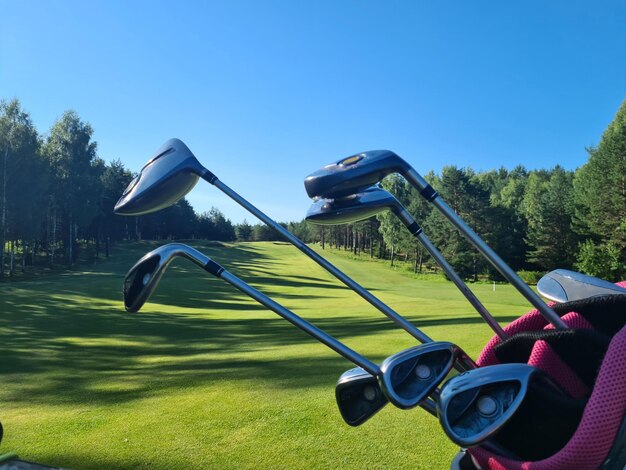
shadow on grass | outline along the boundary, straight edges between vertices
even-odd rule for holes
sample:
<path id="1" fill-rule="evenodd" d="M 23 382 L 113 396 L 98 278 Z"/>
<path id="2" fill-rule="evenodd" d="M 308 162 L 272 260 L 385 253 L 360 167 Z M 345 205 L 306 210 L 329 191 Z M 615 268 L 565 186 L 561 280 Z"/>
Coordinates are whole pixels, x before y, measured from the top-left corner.
<path id="1" fill-rule="evenodd" d="M 339 374 L 352 365 L 333 353 L 328 357 L 310 355 L 302 358 L 286 358 L 268 350 L 284 345 L 313 344 L 314 340 L 281 318 L 239 318 L 238 312 L 266 309 L 247 298 L 222 281 L 208 277 L 191 264 L 172 266 L 172 273 L 164 279 L 154 300 L 161 304 L 208 309 L 229 309 L 233 317 L 169 313 L 150 313 L 128 314 L 123 311 L 120 291 L 124 272 L 151 244 L 123 247 L 111 263 L 103 263 L 88 271 L 61 274 L 51 279 L 2 288 L 0 292 L 0 336 L 3 358 L 0 364 L 0 374 L 5 382 L 12 383 L 1 394 L 6 403 L 44 403 L 48 405 L 74 403 L 120 403 L 141 399 L 172 389 L 198 386 L 224 379 L 233 380 L 262 381 L 267 386 L 290 388 L 333 387 Z M 269 260 L 256 247 L 235 245 L 226 247 L 205 246 L 207 255 L 228 259 L 227 265 L 238 265 L 233 270 L 262 290 L 286 288 L 300 293 L 281 293 L 282 297 L 312 300 L 328 296 L 329 288 L 341 288 L 326 281 L 300 275 L 277 278 L 252 274 L 258 269 L 267 267 Z M 396 329 L 394 324 L 383 316 L 365 319 L 345 315 L 316 320 L 315 324 L 340 339 L 350 337 L 350 344 L 358 344 L 358 338 Z M 419 326 L 474 324 L 483 323 L 478 316 L 449 318 L 442 315 L 419 319 Z"/>

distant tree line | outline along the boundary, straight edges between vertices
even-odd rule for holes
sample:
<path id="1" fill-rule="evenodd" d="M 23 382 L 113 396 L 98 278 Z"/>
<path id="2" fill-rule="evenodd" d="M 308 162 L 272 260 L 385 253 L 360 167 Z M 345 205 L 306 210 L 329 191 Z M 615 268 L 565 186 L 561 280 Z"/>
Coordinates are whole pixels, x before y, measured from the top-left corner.
<path id="1" fill-rule="evenodd" d="M 589 158 L 587 163 L 575 171 L 568 171 L 559 166 L 549 170 L 527 170 L 521 165 L 509 171 L 505 169 L 477 172 L 467 168 L 445 167 L 440 174 L 428 173 L 426 178 L 452 208 L 515 270 L 543 272 L 558 268 L 571 268 L 614 281 L 626 278 L 626 101 L 604 133 L 598 146 L 588 149 Z M 393 214 L 385 212 L 372 219 L 352 224 L 327 227 L 290 224 L 292 230 L 299 232 L 306 240 L 349 250 L 356 254 L 366 253 L 370 256 L 413 263 L 415 272 L 437 269 L 433 261 Z M 462 276 L 473 279 L 481 277 L 499 279 L 498 275 L 483 257 L 429 204 L 401 176 L 389 176 L 383 182 L 383 186 L 392 192 L 417 220 L 428 236 Z"/>
<path id="2" fill-rule="evenodd" d="M 92 128 L 73 111 L 67 111 L 53 125 L 47 135 L 39 134 L 18 100 L 0 101 L 0 278 L 31 266 L 72 265 L 78 258 L 93 259 L 109 255 L 109 246 L 123 239 L 206 239 L 224 241 L 274 241 L 282 238 L 264 224 L 232 223 L 217 208 L 198 214 L 184 198 L 171 208 L 141 217 L 119 217 L 112 212 L 115 203 L 134 176 L 119 160 L 106 162 L 98 156 Z M 558 166 L 549 170 L 528 170 L 523 167 L 476 172 L 468 168 L 445 167 L 440 174 L 430 173 L 424 175 L 454 210 L 517 271 L 545 271 L 557 268 L 572 268 L 611 280 L 626 278 L 626 103 L 622 105 L 597 147 L 589 148 L 589 161 L 574 172 Z M 392 264 L 399 262 L 411 263 L 416 272 L 433 271 L 437 268 L 420 245 L 390 212 L 353 224 L 321 227 L 304 221 L 283 223 L 285 227 L 306 242 L 348 250 L 358 255 L 389 259 Z M 489 278 L 498 279 L 497 273 L 442 216 L 399 176 L 390 176 L 382 182 L 413 215 L 428 236 L 457 270 L 467 279 Z"/>

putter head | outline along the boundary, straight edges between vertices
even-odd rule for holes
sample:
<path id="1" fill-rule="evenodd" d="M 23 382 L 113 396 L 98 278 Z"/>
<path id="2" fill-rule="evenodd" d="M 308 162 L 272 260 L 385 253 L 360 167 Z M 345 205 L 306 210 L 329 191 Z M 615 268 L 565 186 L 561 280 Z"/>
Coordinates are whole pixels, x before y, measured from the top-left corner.
<path id="1" fill-rule="evenodd" d="M 537 289 L 542 296 L 550 300 L 560 303 L 602 295 L 615 294 L 626 294 L 626 289 L 618 286 L 608 281 L 573 271 L 562 269 L 557 269 L 543 276 L 537 284 Z"/>
<path id="2" fill-rule="evenodd" d="M 140 309 L 153 293 L 162 277 L 167 267 L 175 257 L 182 256 L 201 266 L 205 266 L 210 262 L 209 258 L 193 248 L 183 244 L 175 243 L 170 243 L 162 246 L 148 253 L 144 256 L 130 269 L 126 275 L 123 287 L 123 293 L 125 309 L 129 312 L 136 312 Z"/>
<path id="3" fill-rule="evenodd" d="M 345 372 L 340 377 L 335 388 L 337 404 L 342 417 L 347 424 L 351 426 L 357 426 L 363 423 L 376 413 L 389 402 L 382 392 L 376 378 L 358 366 Z"/>
<path id="4" fill-rule="evenodd" d="M 200 163 L 184 143 L 178 139 L 170 139 L 161 147 L 142 169 L 137 177 L 129 184 L 116 204 L 114 210 L 115 214 L 132 216 L 148 214 L 165 208 L 174 204 L 188 193 L 196 184 L 200 176 L 204 175 L 207 171 Z"/>
<path id="5" fill-rule="evenodd" d="M 350 223 L 366 219 L 386 209 L 394 210 L 399 207 L 399 203 L 395 197 L 387 191 L 377 186 L 373 186 L 362 191 L 339 199 L 326 199 L 322 198 L 313 203 L 307 212 L 306 216 L 306 220 L 316 224 L 325 225 L 330 225 Z"/>
<path id="6" fill-rule="evenodd" d="M 482 367 L 461 374 L 448 380 L 442 388 L 437 407 L 437 411 L 441 425 L 448 436 L 453 442 L 463 447 L 471 447 L 481 444 L 497 433 L 514 415 L 523 402 L 532 384 L 539 382 L 543 382 L 559 390 L 542 371 L 529 365 L 516 363 Z"/>
<path id="7" fill-rule="evenodd" d="M 450 342 L 431 342 L 402 351 L 387 358 L 381 365 L 382 376 L 378 379 L 382 389 L 389 401 L 399 408 L 406 409 L 414 407 L 433 393 L 438 386 L 452 369 L 457 361 L 465 367 L 470 368 L 475 366 L 462 349 Z"/>
<path id="8" fill-rule="evenodd" d="M 391 173 L 398 173 L 403 174 L 411 168 L 403 159 L 393 152 L 386 150 L 374 150 L 353 155 L 326 166 L 306 177 L 304 184 L 309 197 L 338 198 L 348 196 L 375 184 Z"/>

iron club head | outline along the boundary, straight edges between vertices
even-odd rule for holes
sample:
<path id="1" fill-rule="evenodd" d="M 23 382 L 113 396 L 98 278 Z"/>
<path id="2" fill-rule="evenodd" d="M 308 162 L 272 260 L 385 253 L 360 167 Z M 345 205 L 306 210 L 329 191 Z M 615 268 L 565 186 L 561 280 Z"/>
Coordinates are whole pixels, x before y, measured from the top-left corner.
<path id="1" fill-rule="evenodd" d="M 136 312 L 140 309 L 153 293 L 162 277 L 168 265 L 177 257 L 182 256 L 205 268 L 210 261 L 210 259 L 197 250 L 186 245 L 177 243 L 172 243 L 160 247 L 148 253 L 144 256 L 130 269 L 126 275 L 123 287 L 123 293 L 125 309 L 130 312 Z"/>
<path id="2" fill-rule="evenodd" d="M 336 401 L 342 417 L 346 423 L 352 426 L 357 426 L 363 423 L 375 414 L 388 403 L 386 396 L 382 393 L 380 386 L 376 378 L 361 368 L 357 367 L 344 372 L 340 377 L 336 385 L 335 390 Z"/>
<path id="3" fill-rule="evenodd" d="M 380 386 L 387 397 L 395 406 L 404 409 L 412 408 L 434 392 L 437 387 L 454 367 L 455 363 L 461 364 L 466 370 L 476 367 L 462 349 L 450 342 L 433 342 L 404 350 L 387 358 L 381 365 L 381 375 L 379 379 Z"/>
<path id="4" fill-rule="evenodd" d="M 445 432 L 452 441 L 465 448 L 479 445 L 498 433 L 515 414 L 522 404 L 533 386 L 540 385 L 551 387 L 561 394 L 560 389 L 540 370 L 529 365 L 516 363 L 481 367 L 461 374 L 448 380 L 442 388 L 437 407 L 440 422 Z"/>

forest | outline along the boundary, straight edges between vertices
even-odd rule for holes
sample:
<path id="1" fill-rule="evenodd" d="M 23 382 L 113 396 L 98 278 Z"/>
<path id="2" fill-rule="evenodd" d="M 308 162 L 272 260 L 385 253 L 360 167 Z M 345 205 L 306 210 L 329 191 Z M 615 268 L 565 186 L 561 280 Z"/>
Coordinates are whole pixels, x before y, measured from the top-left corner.
<path id="1" fill-rule="evenodd" d="M 65 111 L 45 134 L 36 129 L 28 113 L 16 98 L 0 101 L 0 280 L 9 280 L 20 275 L 52 269 L 64 269 L 77 263 L 90 262 L 110 255 L 110 246 L 123 240 L 206 239 L 220 241 L 268 241 L 280 238 L 263 224 L 233 223 L 217 208 L 198 214 L 185 199 L 165 210 L 141 217 L 119 217 L 112 212 L 115 203 L 134 176 L 118 158 L 106 162 L 99 154 L 93 128 L 74 111 Z M 528 281 L 547 271 L 558 268 L 573 269 L 614 281 L 626 278 L 626 101 L 603 134 L 597 146 L 587 149 L 588 161 L 574 171 L 558 166 L 548 169 L 527 169 L 522 164 L 512 169 L 499 168 L 485 171 L 447 166 L 439 173 L 431 172 L 424 175 L 454 210 L 515 270 L 525 273 Z M 411 263 L 415 272 L 433 272 L 436 268 L 417 241 L 389 211 L 352 225 L 317 226 L 304 221 L 284 222 L 284 226 L 306 242 L 351 251 L 355 255 L 387 259 L 391 263 Z M 468 280 L 500 279 L 487 262 L 400 176 L 389 176 L 382 185 L 395 195 L 419 223 L 427 235 L 457 270 Z"/>

